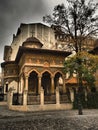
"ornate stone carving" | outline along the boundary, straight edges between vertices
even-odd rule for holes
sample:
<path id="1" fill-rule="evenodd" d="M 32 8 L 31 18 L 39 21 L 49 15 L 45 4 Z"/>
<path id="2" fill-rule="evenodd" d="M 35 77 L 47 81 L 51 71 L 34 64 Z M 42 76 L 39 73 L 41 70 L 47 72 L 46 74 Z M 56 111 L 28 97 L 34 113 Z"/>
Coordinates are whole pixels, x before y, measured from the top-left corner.
<path id="1" fill-rule="evenodd" d="M 50 65 L 48 61 L 46 61 L 43 63 L 43 67 L 50 67 Z"/>

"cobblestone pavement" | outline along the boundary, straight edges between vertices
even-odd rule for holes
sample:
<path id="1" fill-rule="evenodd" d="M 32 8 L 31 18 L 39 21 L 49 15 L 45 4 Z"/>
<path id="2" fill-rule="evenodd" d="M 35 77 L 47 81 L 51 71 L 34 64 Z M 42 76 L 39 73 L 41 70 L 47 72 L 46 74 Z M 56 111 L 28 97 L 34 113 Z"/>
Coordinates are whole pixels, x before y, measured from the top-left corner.
<path id="1" fill-rule="evenodd" d="M 80 115 L 76 114 L 79 112 L 77 110 L 63 111 L 54 111 L 36 112 L 20 112 L 12 111 L 8 110 L 6 106 L 0 106 L 0 130 L 98 130 L 98 110 L 83 110 L 84 115 Z"/>

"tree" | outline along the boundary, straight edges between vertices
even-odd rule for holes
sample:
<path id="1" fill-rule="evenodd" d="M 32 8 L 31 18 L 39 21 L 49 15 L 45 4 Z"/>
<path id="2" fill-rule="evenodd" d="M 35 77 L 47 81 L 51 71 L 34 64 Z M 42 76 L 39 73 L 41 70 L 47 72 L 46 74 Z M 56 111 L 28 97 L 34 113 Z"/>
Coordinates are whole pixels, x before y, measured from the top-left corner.
<path id="1" fill-rule="evenodd" d="M 92 73 L 90 73 L 90 69 L 84 69 L 82 65 L 83 60 L 81 58 L 81 53 L 83 50 L 88 51 L 90 46 L 87 44 L 89 44 L 88 40 L 97 36 L 98 34 L 98 17 L 96 12 L 97 10 L 98 5 L 97 1 L 96 3 L 91 0 L 90 1 L 82 0 L 66 0 L 66 5 L 62 4 L 60 4 L 54 7 L 53 14 L 51 15 L 47 15 L 43 17 L 43 20 L 51 25 L 55 26 L 56 27 L 56 31 L 62 31 L 66 37 L 70 37 L 67 45 L 71 48 L 71 50 L 75 51 L 76 53 L 75 61 L 73 63 L 77 65 L 77 72 L 79 84 L 79 89 L 82 88 L 82 79 L 84 74 L 87 74 L 83 77 L 89 82 L 91 77 L 92 81 L 93 79 L 94 81 Z M 82 114 L 82 110 L 83 109 L 79 108 L 79 114 Z M 71 38 L 71 42 L 70 40 Z M 72 69 L 72 66 L 71 67 Z"/>
<path id="2" fill-rule="evenodd" d="M 90 54 L 87 52 L 83 51 L 78 53 L 81 53 L 77 55 L 77 54 L 71 57 L 66 58 L 65 62 L 64 63 L 64 69 L 65 73 L 69 73 L 69 75 L 71 78 L 73 74 L 76 74 L 77 76 L 78 82 L 80 77 L 77 75 L 81 73 L 81 79 L 82 83 L 81 81 L 81 86 L 83 86 L 83 81 L 85 81 L 88 85 L 90 88 L 94 87 L 95 80 L 95 76 L 94 73 L 95 75 L 97 68 L 98 70 L 98 56 Z M 81 62 L 81 64 L 76 63 L 78 62 Z M 79 59 L 78 57 L 79 55 Z M 78 60 L 80 61 L 77 61 Z"/>
<path id="3" fill-rule="evenodd" d="M 98 32 L 98 16 L 96 14 L 97 9 L 98 5 L 98 3 L 93 3 L 92 0 L 88 2 L 84 0 L 66 0 L 66 5 L 63 4 L 55 6 L 52 15 L 47 15 L 43 17 L 43 21 L 47 22 L 48 23 L 57 27 L 58 31 L 62 30 L 67 37 L 69 35 L 71 37 L 72 43 L 68 42 L 68 45 L 71 44 L 71 46 L 75 52 L 78 52 L 85 48 L 86 49 L 83 44 L 84 44 L 85 40 L 90 38 L 91 37 L 96 36 Z M 72 44 L 73 42 L 73 46 Z"/>
<path id="4" fill-rule="evenodd" d="M 73 74 L 76 74 L 77 76 L 77 81 L 79 81 L 78 84 L 79 84 L 78 95 L 78 100 L 79 114 L 83 114 L 82 111 L 82 107 L 83 93 L 83 89 L 85 84 L 92 90 L 96 89 L 95 88 L 95 75 L 96 71 L 98 68 L 98 56 L 90 54 L 87 52 L 81 51 L 83 52 L 78 52 L 81 53 L 77 55 L 77 54 L 71 57 L 69 57 L 65 60 L 64 65 L 64 69 L 65 73 L 69 73 L 70 78 Z"/>

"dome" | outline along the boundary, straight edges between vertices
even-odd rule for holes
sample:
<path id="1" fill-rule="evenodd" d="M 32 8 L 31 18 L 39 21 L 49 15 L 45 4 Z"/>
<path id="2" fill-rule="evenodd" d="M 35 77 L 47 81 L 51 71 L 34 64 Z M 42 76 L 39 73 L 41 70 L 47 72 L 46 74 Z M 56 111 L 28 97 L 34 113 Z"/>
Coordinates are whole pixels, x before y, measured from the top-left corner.
<path id="1" fill-rule="evenodd" d="M 40 48 L 44 45 L 35 37 L 30 37 L 26 39 L 27 40 L 23 42 L 22 46 L 26 47 L 35 48 Z"/>

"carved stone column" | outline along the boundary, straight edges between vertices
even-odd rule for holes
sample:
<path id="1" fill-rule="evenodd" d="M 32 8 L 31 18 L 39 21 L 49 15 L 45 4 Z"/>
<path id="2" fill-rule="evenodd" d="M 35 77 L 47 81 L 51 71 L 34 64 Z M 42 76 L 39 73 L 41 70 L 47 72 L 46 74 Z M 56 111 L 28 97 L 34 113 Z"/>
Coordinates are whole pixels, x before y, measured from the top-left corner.
<path id="1" fill-rule="evenodd" d="M 27 105 L 27 99 L 28 87 L 28 77 L 29 76 L 25 75 L 25 86 L 23 94 L 23 105 Z"/>
<path id="2" fill-rule="evenodd" d="M 7 95 L 7 102 L 8 106 L 14 105 L 13 104 L 13 92 L 11 91 L 9 91 Z"/>
<path id="3" fill-rule="evenodd" d="M 43 105 L 44 105 L 44 90 L 41 86 L 41 88 L 40 91 L 41 89 L 40 94 L 40 104 Z"/>
<path id="4" fill-rule="evenodd" d="M 40 94 L 41 88 L 41 80 L 42 76 L 40 74 L 38 77 L 38 94 Z"/>
<path id="5" fill-rule="evenodd" d="M 56 104 L 60 104 L 60 98 L 59 89 L 60 88 L 56 87 Z"/>
<path id="6" fill-rule="evenodd" d="M 51 76 L 51 93 L 54 94 L 54 76 Z"/>
<path id="7" fill-rule="evenodd" d="M 25 76 L 25 89 L 23 90 L 28 90 L 28 76 Z"/>
<path id="8" fill-rule="evenodd" d="M 23 97 L 23 105 L 26 106 L 27 104 L 27 95 L 28 91 L 26 90 L 24 90 Z"/>
<path id="9" fill-rule="evenodd" d="M 20 82 L 20 93 L 24 93 L 23 92 L 24 80 L 22 75 L 21 77 Z"/>

